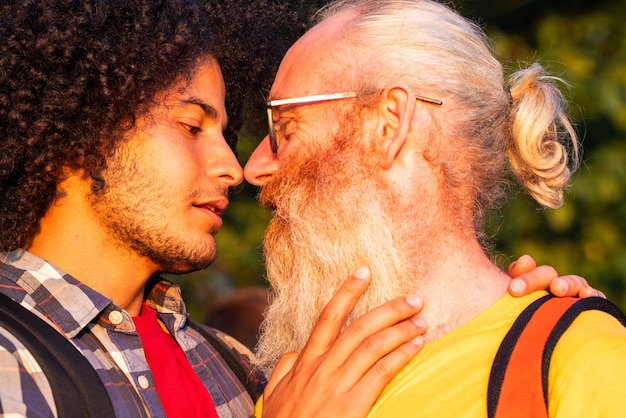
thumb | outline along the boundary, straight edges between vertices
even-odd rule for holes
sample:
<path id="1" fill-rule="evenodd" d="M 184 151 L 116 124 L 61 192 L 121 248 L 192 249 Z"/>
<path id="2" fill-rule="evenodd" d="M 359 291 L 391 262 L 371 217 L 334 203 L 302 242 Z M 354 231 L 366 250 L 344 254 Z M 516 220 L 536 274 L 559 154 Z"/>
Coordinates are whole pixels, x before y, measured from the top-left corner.
<path id="1" fill-rule="evenodd" d="M 528 255 L 524 254 L 520 258 L 509 265 L 508 270 L 509 275 L 514 278 L 535 268 L 536 264 L 534 259 Z"/>
<path id="2" fill-rule="evenodd" d="M 276 387 L 291 370 L 299 355 L 299 352 L 292 352 L 284 354 L 277 363 L 275 368 L 264 390 L 264 398 L 267 399 L 271 394 Z"/>

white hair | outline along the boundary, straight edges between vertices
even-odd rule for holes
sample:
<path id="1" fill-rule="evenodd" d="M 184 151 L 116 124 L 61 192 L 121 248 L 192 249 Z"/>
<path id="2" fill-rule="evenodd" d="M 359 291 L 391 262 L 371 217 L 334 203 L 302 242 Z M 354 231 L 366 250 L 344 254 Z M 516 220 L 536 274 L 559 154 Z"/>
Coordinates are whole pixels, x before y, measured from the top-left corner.
<path id="1" fill-rule="evenodd" d="M 548 76 L 538 63 L 512 74 L 509 87 L 504 84 L 502 66 L 495 56 L 482 29 L 447 6 L 430 0 L 340 0 L 323 9 L 316 17 L 319 22 L 348 10 L 353 16 L 343 27 L 333 58 L 346 61 L 346 67 L 335 66 L 343 75 L 327 73 L 328 82 L 354 83 L 353 88 L 382 89 L 390 83 L 401 81 L 409 83 L 418 94 L 444 101 L 442 112 L 433 112 L 434 123 L 438 130 L 430 145 L 428 158 L 440 165 L 445 175 L 447 187 L 455 205 L 471 209 L 476 230 L 480 233 L 485 215 L 498 207 L 504 196 L 508 177 L 506 167 L 507 161 L 513 174 L 538 203 L 555 209 L 563 204 L 563 190 L 579 160 L 578 140 L 566 113 L 566 101 L 554 82 L 560 79 Z M 351 70 L 354 77 L 346 76 Z"/>

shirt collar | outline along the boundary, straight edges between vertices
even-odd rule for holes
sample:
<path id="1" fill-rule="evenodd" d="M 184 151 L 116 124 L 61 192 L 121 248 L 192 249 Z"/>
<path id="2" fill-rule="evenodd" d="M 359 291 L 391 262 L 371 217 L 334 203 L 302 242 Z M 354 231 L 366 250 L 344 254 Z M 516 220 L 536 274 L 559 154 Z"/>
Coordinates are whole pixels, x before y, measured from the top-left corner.
<path id="1" fill-rule="evenodd" d="M 22 294 L 14 298 L 32 310 L 36 310 L 55 324 L 68 338 L 72 338 L 91 322 L 95 322 L 97 316 L 108 307 L 107 311 L 114 307 L 111 300 L 80 282 L 72 276 L 64 272 L 50 263 L 27 251 L 19 249 L 6 253 L 0 253 L 0 271 L 3 276 L 15 282 L 17 292 Z M 180 288 L 173 283 L 155 276 L 147 284 L 146 303 L 158 312 L 170 330 L 175 330 L 184 326 L 186 319 L 186 309 L 182 300 Z"/>

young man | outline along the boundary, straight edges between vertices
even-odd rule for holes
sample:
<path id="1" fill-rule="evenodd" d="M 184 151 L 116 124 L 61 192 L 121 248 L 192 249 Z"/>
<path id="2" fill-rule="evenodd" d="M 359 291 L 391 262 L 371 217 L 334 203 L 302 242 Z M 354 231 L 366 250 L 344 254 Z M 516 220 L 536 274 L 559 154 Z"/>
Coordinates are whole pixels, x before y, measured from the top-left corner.
<path id="1" fill-rule="evenodd" d="M 420 293 L 424 298 L 423 314 L 428 324 L 425 346 L 372 405 L 356 405 L 345 395 L 345 416 L 359 412 L 374 417 L 487 416 L 487 389 L 490 369 L 500 343 L 520 312 L 545 293 L 540 291 L 516 300 L 506 293 L 512 278 L 493 264 L 482 247 L 484 215 L 495 208 L 505 192 L 507 161 L 514 175 L 540 204 L 555 208 L 562 204 L 562 191 L 578 161 L 578 141 L 564 111 L 562 95 L 537 63 L 515 74 L 508 86 L 504 85 L 502 68 L 491 52 L 480 29 L 444 5 L 428 0 L 347 0 L 329 6 L 318 23 L 291 48 L 282 61 L 268 99 L 269 134 L 254 152 L 244 169 L 247 181 L 262 187 L 260 201 L 276 212 L 264 236 L 267 275 L 276 295 L 269 308 L 257 356 L 271 371 L 282 354 L 300 350 L 321 308 L 353 265 L 368 260 L 374 280 L 352 314 L 356 317 L 398 294 Z M 613 317 L 597 310 L 582 313 L 560 340 L 553 355 L 548 380 L 549 415 L 561 417 L 622 416 L 626 383 L 626 329 Z M 293 405 L 291 416 L 325 415 L 315 406 L 306 402 L 306 389 L 282 400 Z M 274 378 L 284 375 L 287 382 L 295 380 L 286 364 L 278 363 Z M 266 401 L 277 397 L 267 390 Z M 270 381 L 270 389 L 283 384 Z"/>

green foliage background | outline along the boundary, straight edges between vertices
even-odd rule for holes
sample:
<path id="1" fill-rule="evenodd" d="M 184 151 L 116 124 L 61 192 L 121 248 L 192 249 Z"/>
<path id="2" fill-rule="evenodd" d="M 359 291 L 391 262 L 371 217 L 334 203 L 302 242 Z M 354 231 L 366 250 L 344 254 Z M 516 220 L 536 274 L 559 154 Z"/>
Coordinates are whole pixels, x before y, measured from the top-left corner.
<path id="1" fill-rule="evenodd" d="M 452 3 L 462 14 L 481 24 L 493 42 L 493 48 L 509 72 L 537 61 L 571 84 L 566 93 L 573 105 L 571 110 L 583 142 L 584 162 L 574 178 L 564 206 L 558 210 L 542 210 L 523 194 L 516 195 L 507 207 L 489 222 L 497 252 L 496 261 L 502 266 L 524 253 L 530 254 L 541 264 L 552 264 L 562 274 L 580 274 L 624 309 L 626 304 L 626 0 L 566 1 L 550 0 L 459 0 Z M 258 208 L 255 189 L 247 184 L 239 188 L 225 217 L 225 225 L 217 236 L 219 254 L 217 262 L 207 270 L 176 278 L 182 286 L 192 316 L 202 319 L 211 303 L 238 287 L 259 285 L 266 286 L 262 261 L 262 234 L 271 214 Z M 265 74 L 253 80 L 239 81 L 240 97 L 231 108 L 241 115 L 241 126 L 237 126 L 239 159 L 243 165 L 254 148 L 265 134 L 262 100 L 271 82 L 270 76 L 287 46 L 300 36 L 309 17 L 324 2 L 299 0 L 283 1 L 253 0 L 239 10 L 231 8 L 222 21 L 229 22 L 240 21 L 240 26 L 250 23 L 278 34 L 275 42 L 259 43 L 258 52 L 265 64 Z M 253 46 L 259 34 L 254 30 L 248 34 L 233 27 L 225 36 L 249 36 Z M 254 13 L 255 4 L 262 15 L 257 19 Z"/>

